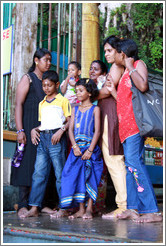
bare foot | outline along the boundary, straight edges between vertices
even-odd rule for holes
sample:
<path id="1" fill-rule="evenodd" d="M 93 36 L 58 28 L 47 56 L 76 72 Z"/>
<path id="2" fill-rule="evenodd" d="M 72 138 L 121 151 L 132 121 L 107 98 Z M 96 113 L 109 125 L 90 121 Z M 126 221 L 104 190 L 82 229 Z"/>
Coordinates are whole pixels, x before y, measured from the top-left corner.
<path id="1" fill-rule="evenodd" d="M 138 218 L 134 219 L 134 222 L 141 223 L 147 223 L 154 222 L 158 222 L 162 221 L 163 217 L 162 217 L 161 213 L 149 213 L 145 214 L 141 216 Z"/>
<path id="2" fill-rule="evenodd" d="M 52 214 L 56 212 L 56 210 L 54 210 L 48 207 L 44 207 L 41 211 L 41 213 L 43 213 Z"/>
<path id="3" fill-rule="evenodd" d="M 120 214 L 117 214 L 117 218 L 120 219 L 127 219 L 132 220 L 136 219 L 140 217 L 137 211 L 133 209 L 128 209 L 126 210 Z"/>
<path id="4" fill-rule="evenodd" d="M 21 217 L 28 212 L 28 209 L 25 207 L 23 207 L 19 209 L 18 212 L 18 216 Z"/>
<path id="5" fill-rule="evenodd" d="M 69 219 L 82 218 L 85 212 L 85 210 L 79 210 L 79 211 L 75 213 L 72 215 L 71 215 L 68 217 Z"/>
<path id="6" fill-rule="evenodd" d="M 117 208 L 117 209 L 113 211 L 106 214 L 103 214 L 102 217 L 104 219 L 112 219 L 117 218 L 117 215 L 120 214 L 126 210 L 127 209 L 121 208 Z"/>
<path id="7" fill-rule="evenodd" d="M 86 210 L 86 213 L 81 217 L 84 219 L 92 219 L 93 218 L 92 213 L 89 209 L 87 212 Z"/>
<path id="8" fill-rule="evenodd" d="M 38 208 L 36 207 L 32 207 L 32 208 L 21 216 L 20 215 L 21 218 L 34 217 L 38 217 L 39 215 Z"/>
<path id="9" fill-rule="evenodd" d="M 50 217 L 53 218 L 58 218 L 68 216 L 68 211 L 66 210 L 59 209 L 59 211 L 55 210 L 57 211 L 53 211 L 53 214 L 50 214 Z"/>

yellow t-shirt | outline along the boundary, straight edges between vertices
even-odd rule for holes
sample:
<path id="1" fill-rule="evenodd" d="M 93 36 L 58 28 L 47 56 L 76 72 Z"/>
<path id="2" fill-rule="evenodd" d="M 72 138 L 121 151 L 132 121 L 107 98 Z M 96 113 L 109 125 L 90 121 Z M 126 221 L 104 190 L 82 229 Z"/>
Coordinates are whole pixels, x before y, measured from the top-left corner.
<path id="1" fill-rule="evenodd" d="M 50 102 L 47 101 L 47 95 L 39 104 L 39 115 L 38 120 L 41 121 L 41 125 L 39 129 L 42 131 L 43 130 L 49 130 L 54 129 L 61 128 L 66 120 L 66 117 L 71 116 L 71 107 L 69 102 L 67 98 L 63 97 L 60 93 L 55 96 L 55 99 L 54 99 Z"/>

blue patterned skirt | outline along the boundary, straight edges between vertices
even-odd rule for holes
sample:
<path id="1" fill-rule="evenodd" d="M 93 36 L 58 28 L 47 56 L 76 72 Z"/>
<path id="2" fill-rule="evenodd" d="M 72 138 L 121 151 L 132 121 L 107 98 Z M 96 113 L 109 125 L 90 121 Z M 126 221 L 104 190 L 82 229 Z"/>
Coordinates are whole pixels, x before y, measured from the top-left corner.
<path id="1" fill-rule="evenodd" d="M 79 206 L 79 203 L 85 203 L 90 198 L 95 202 L 97 198 L 98 188 L 103 170 L 103 161 L 101 155 L 101 150 L 97 144 L 90 159 L 91 160 L 81 160 L 81 156 L 75 156 L 72 148 L 67 160 L 62 173 L 61 186 L 61 208 L 69 208 Z M 81 150 L 82 154 L 87 150 L 91 142 L 91 138 L 88 138 L 84 135 L 80 135 L 76 137 L 76 141 L 79 146 Z"/>

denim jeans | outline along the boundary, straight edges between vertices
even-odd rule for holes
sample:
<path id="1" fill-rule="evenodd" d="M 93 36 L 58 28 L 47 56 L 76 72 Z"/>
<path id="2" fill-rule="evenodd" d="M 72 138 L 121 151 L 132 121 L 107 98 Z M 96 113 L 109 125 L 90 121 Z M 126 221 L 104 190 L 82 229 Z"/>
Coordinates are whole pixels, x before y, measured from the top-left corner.
<path id="1" fill-rule="evenodd" d="M 125 163 L 127 171 L 126 181 L 127 185 L 127 208 L 130 209 L 137 209 L 139 213 L 150 213 L 157 212 L 158 208 L 157 203 L 152 184 L 150 179 L 145 165 L 143 160 L 144 146 L 144 140 L 140 135 L 139 133 L 137 134 L 127 138 L 124 142 L 123 144 L 125 160 Z"/>
<path id="2" fill-rule="evenodd" d="M 60 199 L 61 187 L 61 176 L 63 168 L 65 164 L 67 155 L 67 151 L 66 147 L 67 145 L 66 138 L 66 134 L 64 133 L 61 138 L 60 142 L 55 145 L 52 145 L 51 140 L 53 133 L 45 133 L 41 132 L 40 135 L 40 141 L 37 150 L 37 154 L 35 164 L 35 169 L 32 178 L 32 187 L 29 199 L 29 205 L 32 206 L 37 206 L 42 207 L 42 203 L 44 196 L 49 176 L 51 167 L 51 161 L 53 165 L 56 178 L 56 184 L 57 192 Z"/>

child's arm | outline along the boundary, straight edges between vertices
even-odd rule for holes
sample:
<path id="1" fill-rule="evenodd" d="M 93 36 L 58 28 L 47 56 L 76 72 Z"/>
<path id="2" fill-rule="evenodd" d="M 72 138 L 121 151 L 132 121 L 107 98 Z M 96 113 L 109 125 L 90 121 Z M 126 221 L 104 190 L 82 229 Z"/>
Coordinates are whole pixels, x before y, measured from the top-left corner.
<path id="1" fill-rule="evenodd" d="M 37 127 L 32 129 L 31 132 L 31 140 L 34 145 L 38 145 L 38 144 L 40 140 L 40 132 L 39 128 L 40 126 Z"/>
<path id="2" fill-rule="evenodd" d="M 70 118 L 69 115 L 66 119 L 66 124 L 60 129 L 55 133 L 53 135 L 51 140 L 52 144 L 53 145 L 57 145 L 55 144 L 59 143 L 60 140 L 63 134 L 67 129 L 68 131 Z"/>
<path id="3" fill-rule="evenodd" d="M 65 94 L 67 89 L 68 82 L 68 78 L 67 80 L 68 76 L 62 83 L 60 86 L 60 87 L 62 94 Z"/>
<path id="4" fill-rule="evenodd" d="M 75 77 L 72 81 L 70 78 L 68 83 L 70 84 L 70 86 L 75 87 L 76 82 L 75 79 Z"/>
<path id="5" fill-rule="evenodd" d="M 73 108 L 71 114 L 71 118 L 69 126 L 69 135 L 72 146 L 74 153 L 75 156 L 81 156 L 82 154 L 80 149 L 75 140 L 74 135 L 74 122 L 75 108 Z"/>
<path id="6" fill-rule="evenodd" d="M 100 110 L 98 106 L 96 106 L 94 110 L 95 126 L 95 131 L 93 136 L 92 141 L 89 147 L 84 153 L 82 156 L 82 160 L 85 160 L 90 159 L 90 158 L 97 143 L 100 136 Z"/>

